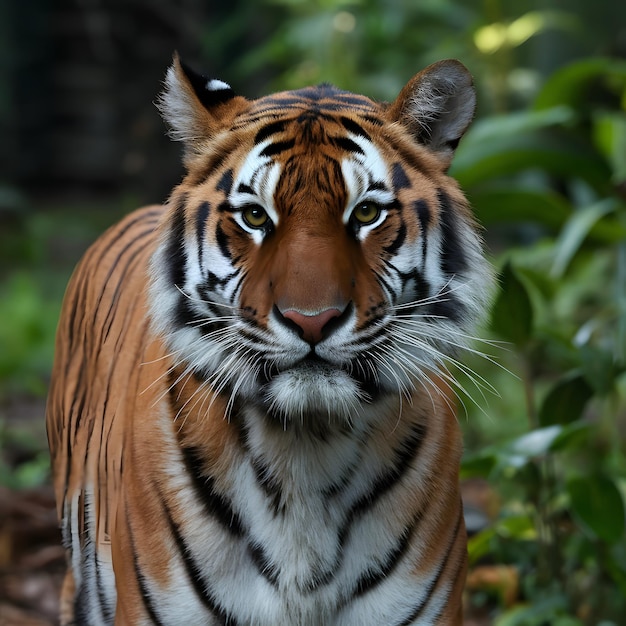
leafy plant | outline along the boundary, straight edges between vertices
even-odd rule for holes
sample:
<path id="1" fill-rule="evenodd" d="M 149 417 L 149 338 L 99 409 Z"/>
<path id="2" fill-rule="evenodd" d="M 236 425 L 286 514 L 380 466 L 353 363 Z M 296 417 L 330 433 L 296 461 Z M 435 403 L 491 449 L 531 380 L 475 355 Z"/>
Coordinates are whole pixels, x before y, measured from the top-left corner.
<path id="1" fill-rule="evenodd" d="M 626 422 L 626 209 L 624 194 L 626 153 L 616 148 L 623 140 L 626 64 L 606 58 L 567 66 L 548 81 L 529 112 L 484 120 L 462 146 L 455 173 L 466 184 L 479 213 L 488 225 L 517 223 L 525 245 L 502 254 L 499 294 L 493 308 L 491 330 L 516 348 L 512 368 L 518 371 L 528 431 L 511 440 L 484 447 L 465 458 L 464 475 L 486 477 L 503 497 L 502 509 L 492 525 L 470 541 L 470 557 L 475 564 L 488 556 L 497 562 L 514 564 L 520 576 L 522 601 L 498 615 L 497 626 L 555 624 L 618 624 L 626 612 L 626 533 L 624 499 L 626 472 L 624 433 Z M 522 209 L 526 201 L 534 204 L 527 212 Z M 531 227 L 520 231 L 522 219 Z"/>

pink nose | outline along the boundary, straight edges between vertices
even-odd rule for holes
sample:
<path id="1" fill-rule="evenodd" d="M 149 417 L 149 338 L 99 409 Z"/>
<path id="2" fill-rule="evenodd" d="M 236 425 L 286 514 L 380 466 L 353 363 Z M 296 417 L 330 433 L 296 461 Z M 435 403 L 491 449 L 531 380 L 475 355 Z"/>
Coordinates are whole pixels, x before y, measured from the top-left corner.
<path id="1" fill-rule="evenodd" d="M 301 338 L 311 344 L 317 344 L 323 339 L 323 329 L 329 321 L 341 315 L 341 310 L 334 308 L 330 308 L 316 314 L 308 315 L 295 310 L 287 310 L 282 313 L 284 317 L 298 326 L 302 330 Z"/>

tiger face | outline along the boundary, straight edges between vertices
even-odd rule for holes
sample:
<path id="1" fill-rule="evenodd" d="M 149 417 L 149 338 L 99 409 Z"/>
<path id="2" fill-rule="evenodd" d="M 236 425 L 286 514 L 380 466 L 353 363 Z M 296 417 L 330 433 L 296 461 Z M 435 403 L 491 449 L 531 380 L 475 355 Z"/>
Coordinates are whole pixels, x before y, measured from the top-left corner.
<path id="1" fill-rule="evenodd" d="M 285 424 L 330 418 L 350 423 L 363 407 L 388 394 L 433 393 L 432 372 L 448 377 L 446 363 L 466 342 L 489 293 L 490 275 L 475 224 L 463 195 L 446 173 L 456 145 L 473 117 L 475 100 L 471 77 L 458 61 L 436 63 L 414 77 L 392 104 L 384 104 L 325 85 L 281 93 L 251 101 L 235 95 L 227 84 L 198 76 L 177 61 L 168 73 L 161 108 L 176 137 L 184 142 L 187 176 L 171 196 L 159 246 L 152 260 L 150 292 L 153 325 L 163 337 L 182 374 L 192 372 L 205 390 L 227 395 L 230 407 L 239 402 L 258 407 Z"/>

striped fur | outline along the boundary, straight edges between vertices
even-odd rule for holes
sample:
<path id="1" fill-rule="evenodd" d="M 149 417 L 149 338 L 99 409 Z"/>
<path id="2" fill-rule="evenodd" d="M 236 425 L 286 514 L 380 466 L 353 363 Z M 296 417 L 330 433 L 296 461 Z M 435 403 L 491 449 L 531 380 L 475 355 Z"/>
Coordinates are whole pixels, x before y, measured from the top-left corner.
<path id="1" fill-rule="evenodd" d="M 347 626 L 462 623 L 461 599 L 466 563 L 466 542 L 457 476 L 461 445 L 447 364 L 464 347 L 486 302 L 491 277 L 467 202 L 445 171 L 475 109 L 471 78 L 457 61 L 435 64 L 413 78 L 390 106 L 325 85 L 253 100 L 237 97 L 226 83 L 199 77 L 176 61 L 167 76 L 161 107 L 175 138 L 184 142 L 187 174 L 166 205 L 140 209 L 109 230 L 87 251 L 68 287 L 59 327 L 47 418 L 58 508 L 69 562 L 62 597 L 62 624 L 171 624 Z"/>

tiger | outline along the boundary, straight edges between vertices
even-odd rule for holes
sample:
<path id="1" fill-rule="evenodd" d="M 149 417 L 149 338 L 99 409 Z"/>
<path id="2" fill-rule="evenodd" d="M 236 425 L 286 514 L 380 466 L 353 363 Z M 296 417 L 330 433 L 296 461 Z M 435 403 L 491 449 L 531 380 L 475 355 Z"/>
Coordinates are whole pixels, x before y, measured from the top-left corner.
<path id="1" fill-rule="evenodd" d="M 183 177 L 164 205 L 151 205 L 132 212 L 103 234 L 86 252 L 69 281 L 60 315 L 46 414 L 55 494 L 67 564 L 60 600 L 61 625 L 386 626 L 461 624 L 468 549 L 458 477 L 462 445 L 453 368 L 488 306 L 491 276 L 481 229 L 460 186 L 448 173 L 457 146 L 474 117 L 476 97 L 471 74 L 459 60 L 440 61 L 415 74 L 392 102 L 381 102 L 324 83 L 252 99 L 236 94 L 228 83 L 196 72 L 175 56 L 157 103 L 174 139 L 182 142 Z"/>

